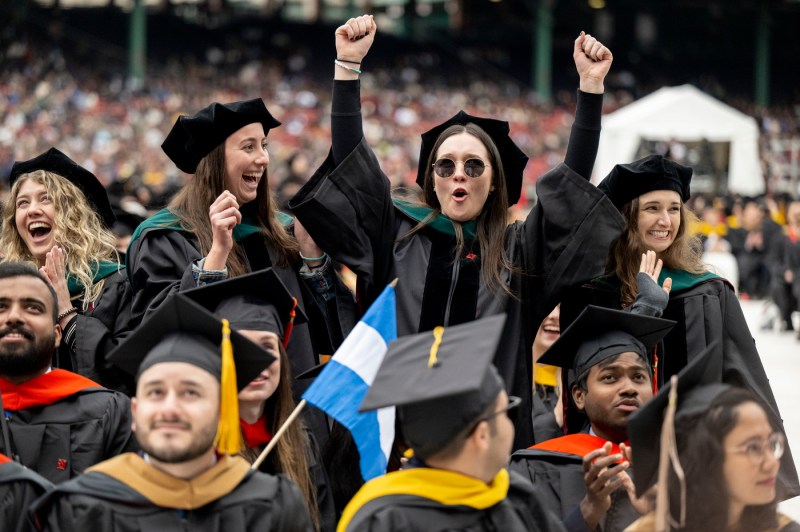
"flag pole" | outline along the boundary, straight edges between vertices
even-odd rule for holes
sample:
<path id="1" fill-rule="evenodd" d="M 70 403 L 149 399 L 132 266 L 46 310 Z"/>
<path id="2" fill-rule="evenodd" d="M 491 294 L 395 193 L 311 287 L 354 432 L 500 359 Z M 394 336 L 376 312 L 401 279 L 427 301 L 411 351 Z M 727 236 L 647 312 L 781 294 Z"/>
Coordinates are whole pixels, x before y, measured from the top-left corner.
<path id="1" fill-rule="evenodd" d="M 305 399 L 304 399 L 299 402 L 294 410 L 279 429 L 265 448 L 251 466 L 251 470 L 256 470 L 269 454 L 276 445 L 280 438 L 299 415 L 300 413 L 307 403 Z"/>

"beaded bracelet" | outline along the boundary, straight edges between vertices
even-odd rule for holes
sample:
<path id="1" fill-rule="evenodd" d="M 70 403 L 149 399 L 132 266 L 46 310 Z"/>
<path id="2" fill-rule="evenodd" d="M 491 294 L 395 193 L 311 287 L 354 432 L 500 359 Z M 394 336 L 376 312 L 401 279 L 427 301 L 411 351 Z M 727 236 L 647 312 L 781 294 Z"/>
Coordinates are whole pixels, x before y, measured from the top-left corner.
<path id="1" fill-rule="evenodd" d="M 363 72 L 359 69 L 358 69 L 351 67 L 337 59 L 335 59 L 334 62 L 335 65 L 349 71 L 360 75 Z"/>
<path id="2" fill-rule="evenodd" d="M 327 253 L 323 252 L 322 256 L 316 257 L 306 257 L 301 254 L 300 253 L 300 258 L 305 261 L 318 261 L 323 260 L 328 257 Z"/>
<path id="3" fill-rule="evenodd" d="M 73 307 L 63 312 L 57 316 L 57 321 L 59 321 L 73 313 L 77 313 L 78 309 L 75 307 Z"/>

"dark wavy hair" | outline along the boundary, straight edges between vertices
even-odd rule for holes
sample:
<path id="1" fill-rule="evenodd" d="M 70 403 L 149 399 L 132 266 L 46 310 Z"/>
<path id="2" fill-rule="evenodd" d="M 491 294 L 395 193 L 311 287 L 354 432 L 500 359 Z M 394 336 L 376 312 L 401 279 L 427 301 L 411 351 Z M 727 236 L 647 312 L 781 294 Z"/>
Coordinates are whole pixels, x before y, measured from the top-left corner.
<path id="1" fill-rule="evenodd" d="M 675 421 L 677 446 L 686 481 L 686 523 L 683 532 L 704 532 L 721 530 L 720 525 L 728 521 L 729 504 L 723 470 L 726 454 L 723 444 L 726 437 L 736 426 L 739 417 L 737 407 L 748 402 L 756 403 L 767 412 L 761 402 L 750 391 L 739 388 L 733 388 L 720 394 L 704 412 L 687 417 L 678 416 Z M 777 505 L 781 497 L 779 491 L 775 500 L 768 504 L 746 507 L 737 526 L 730 530 L 753 532 L 778 529 Z M 670 511 L 673 516 L 680 515 L 680 485 L 673 471 L 669 478 Z M 770 418 L 772 430 L 780 430 L 773 423 Z"/>
<path id="2" fill-rule="evenodd" d="M 506 179 L 499 152 L 491 137 L 481 128 L 473 123 L 451 125 L 441 133 L 433 146 L 426 165 L 422 195 L 422 205 L 433 210 L 432 214 L 400 238 L 407 238 L 425 227 L 429 221 L 441 213 L 441 206 L 434 190 L 435 175 L 432 168 L 439 148 L 446 139 L 458 134 L 467 133 L 479 139 L 487 149 L 489 157 L 489 164 L 493 170 L 493 181 L 494 191 L 490 192 L 481 212 L 476 219 L 476 237 L 480 248 L 481 270 L 481 279 L 491 292 L 516 297 L 509 286 L 503 280 L 502 271 L 507 270 L 517 274 L 518 270 L 505 254 L 506 230 L 508 226 L 508 203 Z M 465 243 L 461 223 L 453 222 L 456 238 L 456 249 L 454 255 L 454 262 L 459 260 L 465 249 Z"/>

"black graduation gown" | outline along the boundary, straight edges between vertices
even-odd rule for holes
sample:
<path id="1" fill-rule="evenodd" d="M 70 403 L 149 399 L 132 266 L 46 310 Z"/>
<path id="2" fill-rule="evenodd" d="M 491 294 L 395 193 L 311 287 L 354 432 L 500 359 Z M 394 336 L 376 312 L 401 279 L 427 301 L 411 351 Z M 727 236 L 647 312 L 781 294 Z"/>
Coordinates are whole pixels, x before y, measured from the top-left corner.
<path id="1" fill-rule="evenodd" d="M 320 450 L 312 432 L 308 431 L 309 449 L 307 456 L 309 463 L 309 475 L 316 488 L 317 506 L 320 517 L 321 532 L 333 532 L 336 528 L 337 516 L 330 481 L 322 461 Z M 281 472 L 271 458 L 275 456 L 274 450 L 260 465 L 259 470 L 265 473 L 273 475 Z"/>
<path id="2" fill-rule="evenodd" d="M 67 326 L 65 331 L 66 335 L 55 355 L 53 366 L 80 374 L 106 387 L 131 395 L 135 392 L 135 384 L 130 376 L 106 361 L 106 355 L 124 339 L 130 331 L 131 315 L 131 289 L 124 266 L 103 279 L 104 285 L 99 298 L 84 313 L 83 303 L 79 296 L 73 299 L 73 304 L 79 312 Z M 69 331 L 75 324 L 74 332 Z"/>
<path id="3" fill-rule="evenodd" d="M 658 384 L 661 385 L 678 372 L 690 361 L 716 340 L 720 340 L 709 356 L 721 358 L 722 373 L 718 381 L 747 388 L 759 396 L 764 404 L 770 406 L 768 413 L 776 425 L 783 427 L 781 416 L 757 349 L 732 286 L 723 278 L 713 278 L 685 287 L 673 287 L 662 318 L 677 321 L 676 325 L 657 348 L 658 364 Z M 602 277 L 570 291 L 561 306 L 562 330 L 572 322 L 586 305 L 590 304 L 613 308 L 621 308 L 619 283 L 616 278 Z M 787 498 L 800 494 L 797 473 L 788 445 L 781 461 L 779 480 Z"/>
<path id="4" fill-rule="evenodd" d="M 192 263 L 202 258 L 199 244 L 191 233 L 168 228 L 150 227 L 143 231 L 131 242 L 127 256 L 127 266 L 133 293 L 132 313 L 134 322 L 138 323 L 157 308 L 170 294 L 197 287 L 192 272 Z M 343 339 L 357 322 L 355 303 L 352 295 L 340 281 L 336 284 L 335 311 L 339 323 L 326 323 L 311 291 L 299 274 L 299 265 L 297 269 L 273 268 L 290 293 L 297 298 L 299 307 L 309 319 L 308 323 L 295 324 L 287 349 L 293 378 L 292 385 L 293 394 L 298 402 L 312 380 L 295 380 L 294 378 L 319 364 L 319 353 L 332 354 L 337 346 L 334 339 Z M 258 271 L 272 266 L 278 260 L 273 251 L 259 234 L 253 234 L 239 242 L 244 249 L 250 271 Z M 302 414 L 321 444 L 327 441 L 328 431 L 327 421 L 319 410 L 309 405 Z"/>
<path id="5" fill-rule="evenodd" d="M 1 449 L 8 456 L 18 456 L 19 462 L 55 484 L 69 480 L 95 464 L 124 452 L 135 450 L 137 446 L 131 430 L 132 421 L 130 399 L 122 393 L 95 386 L 80 389 L 50 404 L 12 411 L 8 395 L 4 394 L 5 412 L 11 440 L 11 450 Z M 0 437 L 0 449 L 4 445 Z"/>
<path id="6" fill-rule="evenodd" d="M 480 279 L 479 245 L 467 246 L 464 255 L 454 262 L 455 238 L 431 225 L 408 238 L 400 239 L 418 224 L 416 219 L 392 201 L 389 179 L 383 174 L 373 153 L 363 138 L 358 146 L 336 167 L 331 155 L 291 202 L 291 208 L 315 240 L 331 257 L 352 269 L 358 276 L 358 294 L 361 307 L 367 308 L 391 280 L 400 278 L 396 288 L 398 336 L 430 330 L 439 325 L 455 325 L 502 312 L 508 313 L 504 342 L 494 363 L 506 381 L 509 393 L 523 398 L 523 413 L 516 427 L 516 448 L 528 446 L 533 439 L 531 424 L 531 347 L 537 326 L 559 301 L 561 291 L 568 286 L 581 283 L 602 271 L 609 245 L 622 229 L 622 219 L 613 204 L 594 186 L 563 163 L 537 181 L 538 203 L 524 221 L 508 225 L 505 237 L 505 254 L 522 274 L 503 273 L 503 280 L 519 297 L 515 299 L 491 293 Z"/>
<path id="7" fill-rule="evenodd" d="M 240 532 L 251 531 L 312 532 L 312 528 L 303 499 L 297 487 L 285 477 L 268 475 L 258 472 L 250 472 L 232 491 L 201 507 L 191 510 L 179 510 L 157 506 L 130 486 L 103 473 L 89 472 L 69 482 L 60 485 L 34 503 L 32 511 L 44 531 L 83 531 L 104 532 L 177 531 Z"/>
<path id="8" fill-rule="evenodd" d="M 28 510 L 33 502 L 53 486 L 40 476 L 15 462 L 0 463 L 0 527 L 5 532 L 26 532 L 34 529 L 27 518 Z"/>
<path id="9" fill-rule="evenodd" d="M 559 452 L 532 448 L 517 451 L 512 455 L 509 468 L 530 481 L 545 506 L 561 518 L 569 532 L 589 531 L 580 513 L 580 503 L 586 494 L 583 466 L 583 456 L 569 452 Z M 611 494 L 611 506 L 599 524 L 599 529 L 605 532 L 620 532 L 641 516 L 632 505 L 625 489 L 621 488 Z"/>
<path id="10" fill-rule="evenodd" d="M 516 473 L 509 472 L 509 489 L 506 498 L 485 510 L 480 510 L 463 505 L 446 505 L 424 497 L 407 494 L 390 495 L 377 498 L 363 505 L 353 517 L 346 528 L 346 532 L 424 532 L 451 531 L 476 532 L 480 531 L 531 532 L 562 531 L 563 527 L 529 483 Z"/>

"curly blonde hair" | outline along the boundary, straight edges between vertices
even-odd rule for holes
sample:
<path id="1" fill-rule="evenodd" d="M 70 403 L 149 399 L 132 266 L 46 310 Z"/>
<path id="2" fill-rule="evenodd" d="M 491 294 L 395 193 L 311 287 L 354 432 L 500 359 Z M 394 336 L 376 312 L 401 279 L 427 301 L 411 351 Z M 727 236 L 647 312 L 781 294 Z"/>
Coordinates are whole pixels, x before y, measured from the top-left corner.
<path id="1" fill-rule="evenodd" d="M 66 271 L 84 287 L 82 307 L 85 312 L 89 305 L 98 299 L 103 289 L 104 280 L 95 283 L 94 278 L 99 262 L 105 260 L 119 263 L 119 256 L 115 248 L 115 239 L 111 231 L 104 226 L 100 217 L 93 208 L 82 191 L 74 184 L 60 175 L 44 170 L 37 170 L 20 176 L 15 182 L 3 211 L 3 225 L 0 234 L 0 249 L 4 250 L 4 260 L 28 262 L 41 266 L 32 254 L 21 237 L 16 225 L 16 199 L 23 183 L 31 179 L 44 186 L 55 207 L 54 241 L 65 251 Z"/>

